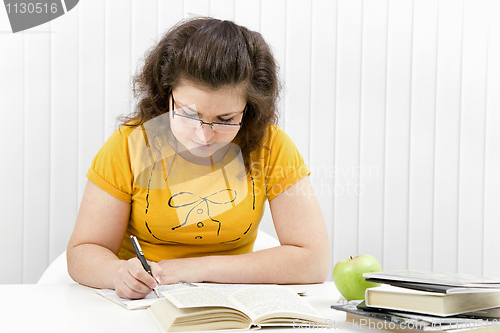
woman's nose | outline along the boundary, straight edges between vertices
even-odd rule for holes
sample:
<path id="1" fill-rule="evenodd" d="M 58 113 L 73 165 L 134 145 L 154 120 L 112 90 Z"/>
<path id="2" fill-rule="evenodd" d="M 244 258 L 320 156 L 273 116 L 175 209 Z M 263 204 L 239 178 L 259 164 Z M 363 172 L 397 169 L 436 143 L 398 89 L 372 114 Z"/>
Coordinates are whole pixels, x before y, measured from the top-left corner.
<path id="1" fill-rule="evenodd" d="M 214 135 L 214 131 L 212 129 L 210 125 L 206 124 L 202 124 L 202 126 L 198 128 L 197 127 L 196 133 L 199 139 L 200 139 L 204 142 L 208 142 Z"/>

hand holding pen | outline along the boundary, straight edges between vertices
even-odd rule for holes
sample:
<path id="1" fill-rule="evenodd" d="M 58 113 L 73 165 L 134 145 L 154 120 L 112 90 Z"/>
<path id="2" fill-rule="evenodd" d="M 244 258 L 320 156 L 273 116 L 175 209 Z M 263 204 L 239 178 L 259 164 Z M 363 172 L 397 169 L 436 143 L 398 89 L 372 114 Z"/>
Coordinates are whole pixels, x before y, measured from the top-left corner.
<path id="1" fill-rule="evenodd" d="M 126 261 L 120 261 L 120 266 L 114 277 L 114 288 L 116 293 L 120 298 L 131 299 L 140 299 L 144 298 L 159 285 L 160 281 L 164 279 L 163 274 L 164 270 L 162 266 L 155 262 L 148 263 L 145 259 L 142 250 L 137 241 L 131 238 L 132 243 L 137 247 L 135 251 L 137 256 Z M 141 256 L 146 264 L 147 265 L 142 265 Z"/>
<path id="2" fill-rule="evenodd" d="M 141 248 L 136 237 L 137 236 L 131 235 L 130 237 L 136 254 L 146 272 L 154 278 L 154 277 L 150 268 L 144 256 Z M 157 288 L 156 286 L 153 290 L 156 296 L 159 298 L 159 293 Z M 157 280 L 158 284 L 160 282 L 155 278 Z"/>

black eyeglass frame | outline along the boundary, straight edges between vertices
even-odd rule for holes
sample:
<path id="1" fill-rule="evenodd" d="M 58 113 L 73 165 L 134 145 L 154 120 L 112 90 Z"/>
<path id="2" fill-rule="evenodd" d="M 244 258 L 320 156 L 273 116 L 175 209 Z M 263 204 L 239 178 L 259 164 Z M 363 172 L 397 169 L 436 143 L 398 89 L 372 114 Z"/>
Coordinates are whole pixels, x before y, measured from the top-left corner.
<path id="1" fill-rule="evenodd" d="M 199 127 L 201 128 L 204 124 L 210 126 L 211 130 L 216 132 L 218 131 L 214 130 L 213 125 L 221 125 L 225 126 L 238 127 L 238 131 L 241 128 L 244 118 L 245 113 L 247 109 L 247 105 L 245 105 L 245 107 L 243 111 L 242 110 L 243 115 L 241 121 L 237 124 L 231 124 L 215 122 L 206 122 L 200 119 L 193 118 L 185 115 L 183 115 L 177 112 L 175 112 L 175 101 L 173 93 L 171 93 L 172 101 L 172 117 L 175 118 L 175 115 L 185 118 L 197 121 L 200 123 Z"/>

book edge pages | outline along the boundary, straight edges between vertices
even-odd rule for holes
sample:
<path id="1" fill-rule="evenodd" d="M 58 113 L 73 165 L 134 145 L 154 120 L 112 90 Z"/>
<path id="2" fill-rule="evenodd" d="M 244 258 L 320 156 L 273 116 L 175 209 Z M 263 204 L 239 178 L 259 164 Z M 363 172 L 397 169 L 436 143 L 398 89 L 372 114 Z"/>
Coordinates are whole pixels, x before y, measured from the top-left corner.
<path id="1" fill-rule="evenodd" d="M 445 273 L 430 271 L 405 269 L 403 270 L 396 270 L 367 273 L 362 274 L 366 278 L 375 278 L 388 280 L 401 281 L 420 283 L 438 284 L 447 286 L 466 287 L 493 288 L 500 288 L 500 280 L 498 280 L 491 278 L 479 276 L 468 276 L 471 277 L 477 278 L 477 282 L 472 282 L 461 279 L 459 273 Z M 454 277 L 455 275 L 455 280 L 445 279 L 439 279 L 438 275 Z M 407 276 L 413 272 L 418 274 L 418 276 Z M 406 271 L 407 275 L 404 274 Z"/>

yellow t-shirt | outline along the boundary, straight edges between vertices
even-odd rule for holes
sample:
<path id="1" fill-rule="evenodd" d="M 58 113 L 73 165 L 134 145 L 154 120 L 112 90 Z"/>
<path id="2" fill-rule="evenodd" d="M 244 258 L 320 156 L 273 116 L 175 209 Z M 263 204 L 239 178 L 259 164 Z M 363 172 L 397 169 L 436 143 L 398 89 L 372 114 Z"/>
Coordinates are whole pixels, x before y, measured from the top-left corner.
<path id="1" fill-rule="evenodd" d="M 156 145 L 148 140 L 143 127 L 122 126 L 112 134 L 96 155 L 87 174 L 88 179 L 108 193 L 122 201 L 131 203 L 131 215 L 118 257 L 126 260 L 136 256 L 130 241 L 131 233 L 137 237 L 147 260 L 157 261 L 176 258 L 212 255 L 240 254 L 252 252 L 259 224 L 263 215 L 265 199 L 271 200 L 310 172 L 295 145 L 286 133 L 276 126 L 270 125 L 267 129 L 263 147 L 252 153 L 252 171 L 246 174 L 238 147 L 233 144 L 222 161 L 212 166 L 195 165 L 185 160 L 168 144 Z"/>

